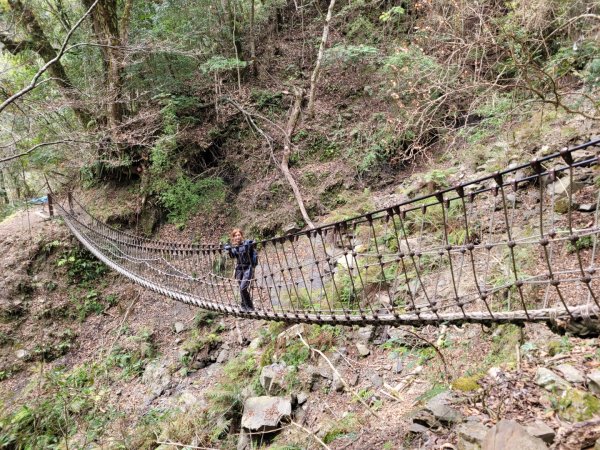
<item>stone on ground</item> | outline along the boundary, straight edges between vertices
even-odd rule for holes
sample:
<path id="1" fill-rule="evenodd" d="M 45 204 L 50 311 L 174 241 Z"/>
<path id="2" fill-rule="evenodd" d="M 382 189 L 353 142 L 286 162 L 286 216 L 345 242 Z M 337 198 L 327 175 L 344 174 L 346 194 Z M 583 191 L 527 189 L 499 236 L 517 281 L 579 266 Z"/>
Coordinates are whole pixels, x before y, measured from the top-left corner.
<path id="1" fill-rule="evenodd" d="M 537 371 L 535 377 L 535 383 L 549 391 L 554 392 L 563 392 L 571 387 L 569 383 L 564 379 L 550 370 L 541 366 Z"/>
<path id="2" fill-rule="evenodd" d="M 364 357 L 368 356 L 370 353 L 370 351 L 367 346 L 361 343 L 357 343 L 356 346 L 357 349 L 360 355 Z"/>
<path id="3" fill-rule="evenodd" d="M 142 376 L 142 382 L 150 387 L 151 392 L 155 395 L 160 395 L 169 385 L 171 381 L 171 376 L 168 368 L 163 364 L 157 361 L 148 364 L 146 367 Z"/>
<path id="4" fill-rule="evenodd" d="M 539 420 L 536 420 L 532 422 L 525 425 L 526 430 L 530 435 L 538 438 L 549 444 L 553 442 L 556 434 L 553 429 L 543 422 Z"/>
<path id="5" fill-rule="evenodd" d="M 456 429 L 458 440 L 457 446 L 458 450 L 480 450 L 484 438 L 488 430 L 489 429 L 479 422 L 467 422 L 459 425 Z"/>
<path id="6" fill-rule="evenodd" d="M 185 324 L 181 322 L 175 322 L 174 327 L 176 333 L 178 334 L 184 331 L 185 329 Z"/>
<path id="7" fill-rule="evenodd" d="M 282 421 L 289 421 L 291 417 L 291 400 L 287 398 L 264 396 L 252 397 L 247 399 L 244 404 L 244 410 L 241 424 L 243 428 L 252 431 L 266 431 L 278 428 Z"/>
<path id="8" fill-rule="evenodd" d="M 527 433 L 526 429 L 513 420 L 502 420 L 487 432 L 482 443 L 482 450 L 543 450 L 548 448 L 546 444 L 540 439 L 532 436 Z"/>
<path id="9" fill-rule="evenodd" d="M 583 374 L 577 369 L 573 366 L 569 364 L 560 364 L 556 368 L 563 376 L 568 382 L 573 383 L 583 383 L 584 379 Z"/>
<path id="10" fill-rule="evenodd" d="M 276 395 L 284 391 L 286 385 L 285 378 L 288 373 L 288 369 L 285 363 L 276 363 L 263 367 L 260 376 L 260 383 L 268 395 Z"/>
<path id="11" fill-rule="evenodd" d="M 451 394 L 444 392 L 429 400 L 425 407 L 425 410 L 430 413 L 440 422 L 445 424 L 450 423 L 457 423 L 462 422 L 464 418 L 460 412 L 449 406 L 452 398 Z"/>
<path id="12" fill-rule="evenodd" d="M 587 376 L 588 382 L 588 387 L 590 391 L 597 395 L 600 395 L 600 370 L 595 370 L 590 372 Z"/>

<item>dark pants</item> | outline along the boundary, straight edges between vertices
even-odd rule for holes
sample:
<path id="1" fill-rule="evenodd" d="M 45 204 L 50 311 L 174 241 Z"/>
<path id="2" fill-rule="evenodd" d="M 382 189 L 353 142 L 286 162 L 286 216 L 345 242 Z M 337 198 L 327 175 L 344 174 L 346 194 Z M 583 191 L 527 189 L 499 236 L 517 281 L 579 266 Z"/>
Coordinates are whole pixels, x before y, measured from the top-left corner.
<path id="1" fill-rule="evenodd" d="M 249 291 L 250 285 L 251 280 L 253 275 L 253 266 L 243 266 L 237 265 L 235 272 L 235 279 L 238 280 L 240 289 L 241 303 L 242 308 L 254 310 L 252 299 Z"/>

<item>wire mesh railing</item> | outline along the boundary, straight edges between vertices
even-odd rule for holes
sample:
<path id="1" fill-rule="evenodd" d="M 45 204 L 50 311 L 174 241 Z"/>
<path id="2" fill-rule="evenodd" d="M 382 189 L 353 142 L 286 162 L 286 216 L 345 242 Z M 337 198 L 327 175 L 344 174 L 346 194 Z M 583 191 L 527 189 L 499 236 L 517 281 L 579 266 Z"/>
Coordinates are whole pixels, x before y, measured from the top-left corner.
<path id="1" fill-rule="evenodd" d="M 54 199 L 56 214 L 62 216 L 77 239 L 102 261 L 136 283 L 177 300 L 204 308 L 244 317 L 295 322 L 343 324 L 385 323 L 396 324 L 433 324 L 445 322 L 526 322 L 597 317 L 600 309 L 600 275 L 597 270 L 600 190 L 597 171 L 600 140 L 595 140 L 482 178 L 353 218 L 290 235 L 257 242 L 254 246 L 259 255 L 250 289 L 255 308 L 251 312 L 241 306 L 239 284 L 234 275 L 235 263 L 218 244 L 180 244 L 144 238 L 111 227 L 97 219 L 70 195 L 65 206 Z"/>

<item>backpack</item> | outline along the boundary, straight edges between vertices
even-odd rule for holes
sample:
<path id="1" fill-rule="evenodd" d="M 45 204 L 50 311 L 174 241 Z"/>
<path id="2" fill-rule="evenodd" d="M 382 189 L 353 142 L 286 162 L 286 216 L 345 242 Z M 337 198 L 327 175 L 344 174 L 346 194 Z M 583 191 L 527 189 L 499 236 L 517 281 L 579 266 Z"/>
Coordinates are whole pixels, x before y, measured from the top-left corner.
<path id="1" fill-rule="evenodd" d="M 253 247 L 252 246 L 251 258 L 251 262 L 253 267 L 256 267 L 258 264 L 258 254 L 255 248 Z"/>

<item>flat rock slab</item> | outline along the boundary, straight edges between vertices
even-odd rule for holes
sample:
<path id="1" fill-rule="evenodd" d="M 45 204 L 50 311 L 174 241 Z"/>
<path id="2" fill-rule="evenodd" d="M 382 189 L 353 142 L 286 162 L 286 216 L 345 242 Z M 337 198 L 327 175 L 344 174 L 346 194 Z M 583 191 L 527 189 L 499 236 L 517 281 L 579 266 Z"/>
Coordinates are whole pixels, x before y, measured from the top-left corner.
<path id="1" fill-rule="evenodd" d="M 526 424 L 525 427 L 526 431 L 532 436 L 541 439 L 546 443 L 551 444 L 554 440 L 556 434 L 553 429 L 543 422 L 539 420 Z"/>
<path id="2" fill-rule="evenodd" d="M 289 421 L 291 417 L 291 400 L 287 398 L 264 396 L 252 397 L 247 399 L 244 404 L 244 410 L 241 424 L 243 428 L 253 431 L 267 431 L 271 429 L 277 428 L 282 421 Z"/>
<path id="3" fill-rule="evenodd" d="M 425 406 L 425 410 L 433 415 L 436 419 L 442 423 L 457 423 L 462 422 L 464 418 L 461 413 L 456 410 L 449 405 L 452 399 L 451 394 L 444 392 L 431 399 Z"/>
<path id="4" fill-rule="evenodd" d="M 525 428 L 514 421 L 508 420 L 502 420 L 487 432 L 482 443 L 482 450 L 544 450 L 548 448 L 546 444 L 540 439 L 532 436 L 528 434 Z"/>
<path id="5" fill-rule="evenodd" d="M 566 390 L 570 388 L 571 386 L 567 381 L 552 371 L 543 367 L 537 369 L 535 377 L 535 383 L 549 391 L 557 391 L 561 392 Z"/>
<path id="6" fill-rule="evenodd" d="M 584 377 L 581 371 L 580 371 L 573 366 L 569 364 L 562 364 L 555 367 L 563 376 L 568 382 L 573 383 L 584 383 Z"/>

